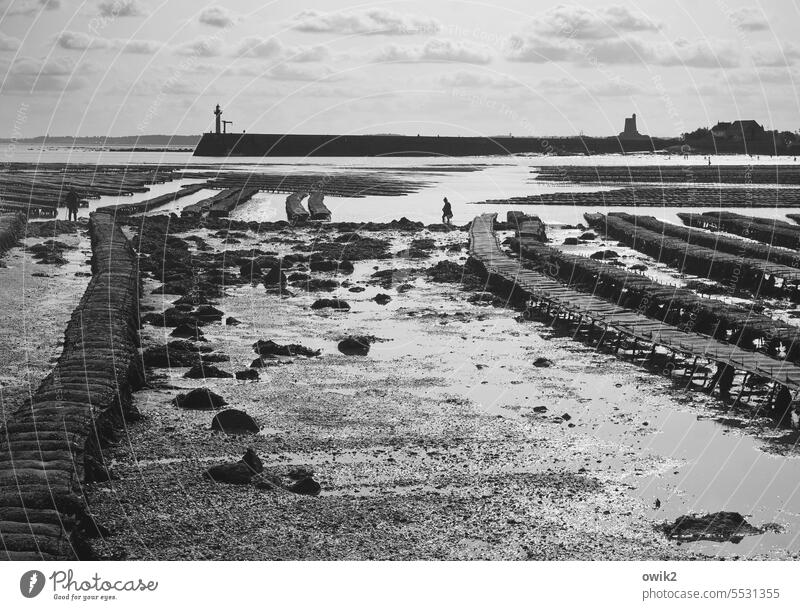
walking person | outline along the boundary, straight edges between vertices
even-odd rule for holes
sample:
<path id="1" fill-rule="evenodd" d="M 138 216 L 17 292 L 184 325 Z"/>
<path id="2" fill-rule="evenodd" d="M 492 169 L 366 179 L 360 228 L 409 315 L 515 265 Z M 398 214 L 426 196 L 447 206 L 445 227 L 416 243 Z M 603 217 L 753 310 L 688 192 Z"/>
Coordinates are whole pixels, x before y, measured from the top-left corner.
<path id="1" fill-rule="evenodd" d="M 451 221 L 453 214 L 450 202 L 448 200 L 446 196 L 443 200 L 444 201 L 444 205 L 442 209 L 442 223 L 448 226 L 452 224 Z"/>
<path id="2" fill-rule="evenodd" d="M 68 221 L 73 219 L 73 215 L 76 222 L 78 218 L 79 198 L 74 188 L 70 188 L 65 198 L 65 204 L 68 211 Z"/>

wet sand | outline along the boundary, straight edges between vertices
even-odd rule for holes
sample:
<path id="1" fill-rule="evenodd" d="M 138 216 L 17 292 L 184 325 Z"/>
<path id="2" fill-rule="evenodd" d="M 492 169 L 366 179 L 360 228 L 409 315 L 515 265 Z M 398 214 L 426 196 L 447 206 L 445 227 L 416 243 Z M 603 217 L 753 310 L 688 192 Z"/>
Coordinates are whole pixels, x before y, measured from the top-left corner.
<path id="1" fill-rule="evenodd" d="M 766 489 L 753 489 L 730 506 L 730 480 L 719 486 L 708 476 L 724 457 L 739 457 L 736 468 L 788 460 L 767 454 L 757 440 L 707 418 L 719 416 L 715 399 L 682 390 L 667 380 L 607 354 L 599 353 L 536 322 L 522 321 L 513 309 L 469 303 L 471 293 L 453 284 L 433 284 L 419 272 L 406 293 L 369 284 L 374 270 L 414 267 L 421 270 L 444 258 L 463 264 L 465 253 L 437 253 L 429 261 L 375 260 L 356 262 L 354 274 L 337 278 L 365 288 L 364 292 L 301 293 L 285 299 L 259 285 L 230 288 L 217 307 L 244 323 L 233 328 L 217 322 L 203 327 L 209 347 L 232 358 L 216 366 L 231 372 L 245 369 L 255 356 L 251 346 L 258 338 L 322 349 L 322 355 L 260 369 L 260 381 L 183 379 L 184 368 L 152 370 L 151 389 L 136 394 L 136 405 L 145 418 L 128 428 L 128 440 L 111 449 L 113 481 L 91 486 L 92 509 L 113 534 L 93 543 L 98 556 L 137 559 L 656 559 L 698 557 L 786 557 L 786 534 L 767 533 L 741 543 L 674 544 L 654 528 L 694 510 L 738 510 L 758 524 L 782 519 L 775 502 L 765 512 L 755 500 Z M 201 474 L 210 465 L 238 459 L 247 447 L 253 447 L 272 473 L 302 465 L 308 466 L 323 489 L 319 497 L 209 482 Z M 177 392 L 207 386 L 255 418 L 262 429 L 260 434 L 230 438 L 208 429 L 214 412 L 180 410 L 171 403 Z M 250 235 L 235 247 L 256 246 L 284 253 L 299 240 L 309 242 L 312 236 L 301 229 L 293 233 Z M 374 343 L 367 357 L 344 356 L 335 349 L 339 339 L 350 333 L 374 335 L 387 341 Z M 335 295 L 350 302 L 350 312 L 321 313 L 308 308 L 315 299 Z M 413 234 L 436 239 L 439 246 L 465 243 L 466 232 Z M 143 347 L 165 343 L 164 329 L 145 326 Z M 412 235 L 386 232 L 395 252 L 405 248 Z M 159 295 L 147 295 L 142 304 L 161 310 L 171 303 Z M 370 300 L 379 292 L 391 294 L 392 301 L 383 307 Z M 222 248 L 222 240 L 198 232 L 211 245 Z M 553 361 L 549 368 L 532 365 L 539 356 Z M 709 435 L 719 437 L 713 447 L 705 447 Z M 147 279 L 145 294 L 158 284 Z"/>

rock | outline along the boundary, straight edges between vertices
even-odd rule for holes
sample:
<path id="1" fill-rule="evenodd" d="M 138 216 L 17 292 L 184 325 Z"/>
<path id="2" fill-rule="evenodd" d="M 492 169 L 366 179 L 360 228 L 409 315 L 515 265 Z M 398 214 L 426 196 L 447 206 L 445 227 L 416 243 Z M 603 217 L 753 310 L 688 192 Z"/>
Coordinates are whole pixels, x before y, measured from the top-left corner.
<path id="1" fill-rule="evenodd" d="M 352 262 L 348 260 L 340 260 L 342 261 L 327 259 L 312 259 L 309 264 L 311 271 L 322 272 L 332 272 L 351 273 L 355 270 Z"/>
<path id="2" fill-rule="evenodd" d="M 539 357 L 534 360 L 533 365 L 540 368 L 544 368 L 552 366 L 553 362 L 545 357 Z"/>
<path id="3" fill-rule="evenodd" d="M 612 250 L 603 250 L 591 254 L 589 258 L 596 260 L 602 260 L 609 259 L 618 258 L 619 254 Z"/>
<path id="4" fill-rule="evenodd" d="M 173 404 L 179 408 L 190 409 L 215 409 L 228 404 L 223 398 L 206 388 L 196 388 L 185 394 L 180 394 L 173 400 Z"/>
<path id="5" fill-rule="evenodd" d="M 630 267 L 631 270 L 635 271 L 639 271 L 643 272 L 647 270 L 647 266 L 643 264 L 635 264 Z"/>
<path id="6" fill-rule="evenodd" d="M 252 368 L 247 369 L 235 372 L 235 378 L 238 380 L 250 380 L 257 381 L 260 377 L 258 372 Z"/>
<path id="7" fill-rule="evenodd" d="M 346 301 L 335 299 L 319 299 L 311 305 L 312 309 L 316 310 L 320 309 L 329 308 L 338 310 L 343 311 L 350 311 L 350 305 Z"/>
<path id="8" fill-rule="evenodd" d="M 356 293 L 360 293 L 365 291 L 365 288 L 361 286 L 354 286 L 350 288 L 349 287 L 349 292 Z"/>
<path id="9" fill-rule="evenodd" d="M 591 232 L 586 232 L 579 236 L 580 241 L 581 240 L 588 241 L 594 240 L 598 237 L 595 233 Z"/>
<path id="10" fill-rule="evenodd" d="M 224 314 L 222 311 L 210 305 L 201 305 L 190 314 L 194 318 L 204 323 L 221 321 Z"/>
<path id="11" fill-rule="evenodd" d="M 271 267 L 262 277 L 263 284 L 267 287 L 274 286 L 282 286 L 286 284 L 287 280 L 285 275 L 279 267 Z"/>
<path id="12" fill-rule="evenodd" d="M 260 429 L 258 425 L 252 417 L 243 411 L 235 409 L 226 409 L 216 414 L 213 418 L 211 424 L 211 429 L 229 434 L 238 434 L 257 433 Z"/>
<path id="13" fill-rule="evenodd" d="M 299 494 L 317 496 L 321 491 L 321 486 L 312 477 L 306 477 L 297 481 L 286 489 L 290 491 Z"/>
<path id="14" fill-rule="evenodd" d="M 192 366 L 184 375 L 185 378 L 199 379 L 208 378 L 231 378 L 234 376 L 230 373 L 222 370 L 212 365 L 206 365 L 200 364 Z"/>
<path id="15" fill-rule="evenodd" d="M 142 355 L 143 362 L 146 366 L 163 368 L 172 367 L 190 367 L 200 363 L 201 357 L 198 349 L 189 341 L 175 340 L 163 346 L 156 346 L 145 349 Z"/>
<path id="16" fill-rule="evenodd" d="M 229 315 L 226 319 L 226 325 L 231 326 L 237 326 L 241 324 L 241 322 L 237 319 Z"/>
<path id="17" fill-rule="evenodd" d="M 665 523 L 657 528 L 664 532 L 669 539 L 685 542 L 690 542 L 704 540 L 720 542 L 730 541 L 735 543 L 741 541 L 744 536 L 764 533 L 765 529 L 755 527 L 748 523 L 742 515 L 736 512 L 722 511 L 704 515 L 689 515 L 680 517 L 672 523 Z"/>
<path id="18" fill-rule="evenodd" d="M 314 350 L 298 344 L 291 344 L 281 345 L 276 343 L 271 340 L 260 340 L 252 345 L 255 352 L 261 357 L 276 356 L 285 356 L 292 357 L 297 356 L 314 357 L 320 354 L 322 350 Z"/>
<path id="19" fill-rule="evenodd" d="M 303 282 L 297 282 L 292 285 L 305 288 L 309 291 L 326 291 L 330 292 L 338 288 L 339 284 L 336 280 L 323 278 L 313 278 Z"/>
<path id="20" fill-rule="evenodd" d="M 235 463 L 223 464 L 210 467 L 204 474 L 205 477 L 211 479 L 216 482 L 234 484 L 249 484 L 254 474 L 248 465 L 241 461 Z"/>
<path id="21" fill-rule="evenodd" d="M 367 337 L 359 336 L 349 336 L 340 341 L 338 345 L 338 350 L 345 355 L 351 355 L 366 356 L 369 352 L 371 340 Z"/>
<path id="22" fill-rule="evenodd" d="M 263 464 L 255 452 L 252 448 L 248 448 L 245 454 L 242 458 L 242 462 L 243 462 L 255 473 L 259 473 L 263 472 Z"/>
<path id="23" fill-rule="evenodd" d="M 269 474 L 266 471 L 253 476 L 251 480 L 254 486 L 258 489 L 271 491 L 282 488 L 282 484 L 279 477 Z"/>
<path id="24" fill-rule="evenodd" d="M 566 413 L 564 413 L 561 417 L 562 420 L 566 421 L 570 421 L 572 418 L 570 414 Z"/>
<path id="25" fill-rule="evenodd" d="M 579 242 L 578 238 L 574 237 L 566 237 L 563 242 L 562 245 L 567 245 L 571 246 L 575 245 L 579 245 L 580 242 Z"/>
<path id="26" fill-rule="evenodd" d="M 187 322 L 179 325 L 170 333 L 170 336 L 200 341 L 205 341 L 202 330 L 198 327 L 196 323 L 191 323 Z"/>
<path id="27" fill-rule="evenodd" d="M 391 296 L 384 293 L 380 293 L 371 299 L 375 302 L 380 305 L 385 305 L 391 301 Z"/>
<path id="28" fill-rule="evenodd" d="M 313 477 L 314 473 L 313 469 L 309 466 L 303 465 L 295 466 L 289 469 L 287 476 L 291 479 L 296 480 Z"/>
<path id="29" fill-rule="evenodd" d="M 533 411 L 537 413 L 546 413 L 548 410 L 549 409 L 545 406 L 538 406 L 533 408 Z"/>

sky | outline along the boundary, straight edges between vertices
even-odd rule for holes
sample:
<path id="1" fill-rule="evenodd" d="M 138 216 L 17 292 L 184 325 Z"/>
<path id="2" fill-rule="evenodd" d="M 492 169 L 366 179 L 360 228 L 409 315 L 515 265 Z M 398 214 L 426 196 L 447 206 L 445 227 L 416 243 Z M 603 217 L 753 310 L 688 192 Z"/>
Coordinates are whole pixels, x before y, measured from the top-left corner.
<path id="1" fill-rule="evenodd" d="M 621 1 L 583 0 L 579 5 L 545 0 L 340 2 L 332 0 L 282 1 L 231 0 L 215 3 L 180 0 L 0 0 L 0 137 L 22 138 L 46 134 L 87 136 L 201 133 L 213 129 L 213 107 L 219 102 L 232 131 L 271 133 L 392 133 L 437 135 L 611 135 L 622 131 L 625 117 L 637 113 L 639 132 L 656 136 L 672 136 L 720 121 L 755 118 L 768 129 L 799 131 L 800 0 L 657 0 Z"/>

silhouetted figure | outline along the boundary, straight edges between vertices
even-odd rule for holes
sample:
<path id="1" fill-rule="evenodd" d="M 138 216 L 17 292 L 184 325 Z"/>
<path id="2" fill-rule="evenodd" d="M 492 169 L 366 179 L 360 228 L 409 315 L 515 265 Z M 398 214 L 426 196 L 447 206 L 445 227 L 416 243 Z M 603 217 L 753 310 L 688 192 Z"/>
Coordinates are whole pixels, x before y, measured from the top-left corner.
<path id="1" fill-rule="evenodd" d="M 451 225 L 451 220 L 453 216 L 451 205 L 446 197 L 442 200 L 444 201 L 444 205 L 442 209 L 442 223 L 447 225 Z"/>
<path id="2" fill-rule="evenodd" d="M 77 221 L 78 215 L 79 203 L 79 198 L 74 188 L 70 188 L 70 189 L 65 198 L 65 204 L 68 211 L 68 220 L 72 220 L 74 215 L 74 220 Z"/>
<path id="3" fill-rule="evenodd" d="M 774 415 L 780 424 L 787 423 L 790 419 L 790 408 L 792 400 L 792 395 L 787 386 L 781 384 L 773 406 L 773 411 Z"/>
<path id="4" fill-rule="evenodd" d="M 711 393 L 715 387 L 718 387 L 720 396 L 724 401 L 730 398 L 730 390 L 733 384 L 735 373 L 735 371 L 733 367 L 721 362 L 716 363 L 717 368 L 707 388 L 707 392 Z"/>

